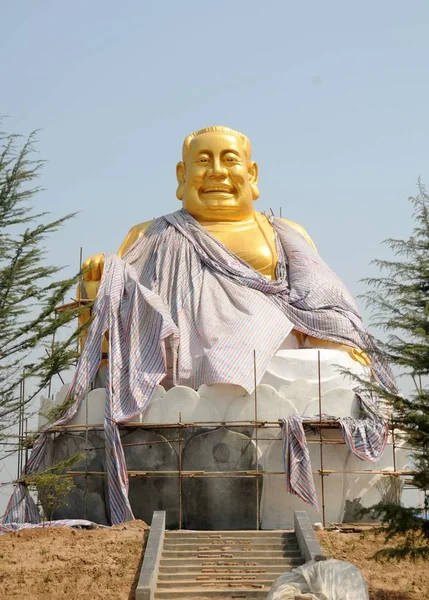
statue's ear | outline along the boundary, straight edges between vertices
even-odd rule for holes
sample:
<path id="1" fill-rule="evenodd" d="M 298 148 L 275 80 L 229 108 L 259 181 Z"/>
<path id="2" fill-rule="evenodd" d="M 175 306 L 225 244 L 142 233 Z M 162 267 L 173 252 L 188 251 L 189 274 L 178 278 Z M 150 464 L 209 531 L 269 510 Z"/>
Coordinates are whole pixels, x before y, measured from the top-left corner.
<path id="1" fill-rule="evenodd" d="M 186 169 L 184 162 L 181 161 L 177 163 L 176 170 L 176 176 L 178 184 L 177 190 L 176 191 L 176 195 L 177 199 L 182 200 L 183 198 L 185 181 Z"/>
<path id="2" fill-rule="evenodd" d="M 251 185 L 253 199 L 255 200 L 259 197 L 258 180 L 258 166 L 256 162 L 251 162 L 249 165 L 248 169 L 250 185 Z"/>

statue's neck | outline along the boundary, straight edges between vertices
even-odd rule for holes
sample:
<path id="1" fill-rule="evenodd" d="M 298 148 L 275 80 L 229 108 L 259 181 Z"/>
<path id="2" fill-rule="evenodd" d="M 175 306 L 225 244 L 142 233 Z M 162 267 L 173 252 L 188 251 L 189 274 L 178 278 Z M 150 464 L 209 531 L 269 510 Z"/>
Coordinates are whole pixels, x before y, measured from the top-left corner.
<path id="1" fill-rule="evenodd" d="M 247 229 L 251 229 L 258 225 L 261 215 L 255 211 L 251 215 L 244 219 L 239 220 L 235 221 L 229 220 L 221 221 L 223 220 L 210 221 L 202 220 L 198 220 L 199 224 L 207 230 L 210 231 L 218 229 L 221 229 L 225 231 L 242 231 Z"/>

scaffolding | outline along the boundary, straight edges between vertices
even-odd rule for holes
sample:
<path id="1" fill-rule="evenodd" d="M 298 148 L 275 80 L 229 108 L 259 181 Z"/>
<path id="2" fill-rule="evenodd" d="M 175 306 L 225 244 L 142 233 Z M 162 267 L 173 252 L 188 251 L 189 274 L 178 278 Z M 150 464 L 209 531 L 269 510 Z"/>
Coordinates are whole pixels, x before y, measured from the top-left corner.
<path id="1" fill-rule="evenodd" d="M 188 478 L 256 478 L 255 493 L 256 519 L 254 528 L 259 529 L 261 520 L 260 501 L 260 487 L 261 477 L 266 477 L 284 475 L 284 471 L 268 470 L 261 468 L 259 464 L 260 442 L 283 442 L 282 436 L 269 437 L 266 433 L 270 430 L 281 432 L 282 421 L 266 421 L 258 418 L 258 396 L 256 384 L 256 357 L 254 352 L 255 390 L 254 395 L 254 415 L 252 420 L 207 421 L 183 421 L 180 411 L 175 422 L 161 423 L 134 421 L 119 424 L 121 431 L 142 429 L 154 431 L 177 430 L 177 434 L 172 438 L 168 439 L 129 443 L 123 443 L 123 447 L 150 446 L 158 444 L 169 444 L 177 447 L 178 465 L 177 470 L 127 470 L 129 478 L 178 478 L 178 520 L 180 530 L 183 525 L 183 481 Z M 215 430 L 221 428 L 236 430 L 253 430 L 253 435 L 246 435 L 246 440 L 254 444 L 255 460 L 255 468 L 246 470 L 183 470 L 184 430 L 196 428 Z M 326 430 L 339 430 L 339 425 L 335 420 L 323 418 L 323 402 L 320 351 L 318 351 L 318 388 L 319 416 L 313 419 L 305 419 L 304 426 L 315 432 L 315 439 L 307 439 L 307 445 L 319 445 L 320 468 L 312 471 L 313 476 L 319 477 L 321 493 L 321 507 L 322 525 L 326 527 L 326 504 L 325 479 L 330 476 L 354 474 L 361 475 L 394 477 L 408 486 L 412 485 L 410 478 L 415 472 L 408 470 L 397 469 L 397 457 L 398 447 L 397 440 L 398 430 L 392 419 L 389 424 L 389 434 L 387 445 L 391 449 L 392 463 L 392 470 L 383 470 L 374 468 L 342 470 L 338 469 L 329 469 L 324 456 L 324 446 L 346 445 L 344 439 L 325 439 L 322 434 Z M 105 444 L 98 446 L 88 446 L 88 433 L 105 429 L 102 423 L 94 424 L 88 422 L 88 392 L 85 397 L 85 424 L 70 424 L 51 428 L 50 432 L 55 436 L 61 433 L 78 433 L 85 437 L 85 470 L 65 472 L 64 477 L 84 477 L 84 519 L 87 516 L 88 477 L 107 477 L 107 471 L 93 471 L 88 468 L 88 451 L 105 449 Z M 412 450 L 402 445 L 400 450 Z M 24 432 L 23 422 L 20 426 L 20 431 Z M 22 441 L 26 437 L 22 434 Z"/>
<path id="2" fill-rule="evenodd" d="M 177 444 L 178 470 L 127 470 L 128 477 L 178 477 L 178 499 L 179 529 L 182 529 L 183 513 L 183 480 L 187 478 L 256 478 L 255 494 L 256 516 L 255 528 L 260 529 L 260 487 L 261 477 L 284 475 L 284 471 L 264 470 L 259 467 L 259 442 L 282 442 L 282 437 L 264 437 L 262 432 L 274 429 L 281 430 L 282 421 L 266 421 L 259 419 L 256 368 L 256 351 L 253 351 L 254 389 L 254 419 L 246 421 L 182 421 L 182 413 L 178 413 L 177 421 L 169 423 L 145 423 L 140 421 L 120 423 L 120 430 L 139 429 L 155 430 L 177 429 L 177 437 L 158 441 L 123 444 L 123 447 L 162 444 Z M 250 470 L 234 470 L 222 471 L 194 470 L 190 471 L 182 469 L 184 441 L 183 430 L 196 427 L 207 428 L 214 430 L 220 428 L 253 429 L 253 435 L 247 437 L 248 441 L 255 444 L 255 468 Z M 330 476 L 351 474 L 372 476 L 376 475 L 400 478 L 407 487 L 414 487 L 410 478 L 414 471 L 397 469 L 397 438 L 398 426 L 389 420 L 389 435 L 387 446 L 391 446 L 393 470 L 379 470 L 371 468 L 359 470 L 349 470 L 329 469 L 325 467 L 324 447 L 331 445 L 346 445 L 343 439 L 324 439 L 323 430 L 339 429 L 339 425 L 335 420 L 323 418 L 323 401 L 321 371 L 321 358 L 319 349 L 317 365 L 319 418 L 305 419 L 304 426 L 316 432 L 318 439 L 306 439 L 309 445 L 318 444 L 319 450 L 320 468 L 312 471 L 313 475 L 319 477 L 321 492 L 322 524 L 326 527 L 326 506 L 325 479 Z M 85 423 L 65 425 L 60 427 L 51 427 L 50 431 L 54 436 L 63 433 L 79 433 L 85 435 L 85 471 L 67 471 L 63 477 L 84 477 L 84 519 L 87 511 L 88 477 L 107 477 L 107 471 L 89 471 L 88 466 L 88 451 L 105 448 L 105 446 L 88 447 L 88 431 L 103 430 L 105 425 L 88 423 L 88 392 L 85 397 Z M 28 431 L 28 424 L 24 412 L 24 401 L 25 391 L 23 378 L 20 390 L 17 481 L 22 477 L 30 446 L 27 436 L 34 437 L 34 432 Z M 79 295 L 77 299 L 56 308 L 57 311 L 78 308 L 92 302 Z M 82 267 L 82 246 L 79 253 L 79 266 Z M 401 450 L 413 450 L 402 445 Z M 49 396 L 51 388 L 49 384 Z"/>

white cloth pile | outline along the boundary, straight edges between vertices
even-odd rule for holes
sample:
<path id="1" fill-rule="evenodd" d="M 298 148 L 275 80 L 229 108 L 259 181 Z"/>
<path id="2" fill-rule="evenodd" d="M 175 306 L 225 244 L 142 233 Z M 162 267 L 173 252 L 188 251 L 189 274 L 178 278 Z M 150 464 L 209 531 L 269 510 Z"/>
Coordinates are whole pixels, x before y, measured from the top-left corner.
<path id="1" fill-rule="evenodd" d="M 310 561 L 299 567 L 280 576 L 275 582 L 266 600 L 369 600 L 366 583 L 360 570 L 355 566 L 348 562 L 332 559 L 320 562 Z"/>

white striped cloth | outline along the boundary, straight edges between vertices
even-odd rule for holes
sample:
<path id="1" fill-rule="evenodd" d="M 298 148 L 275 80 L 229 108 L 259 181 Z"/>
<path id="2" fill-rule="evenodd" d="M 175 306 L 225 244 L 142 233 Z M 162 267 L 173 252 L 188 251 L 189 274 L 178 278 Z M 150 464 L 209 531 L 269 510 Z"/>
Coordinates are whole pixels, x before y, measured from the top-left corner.
<path id="1" fill-rule="evenodd" d="M 36 524 L 40 522 L 40 516 L 36 505 L 26 486 L 19 482 L 15 487 L 14 491 L 10 498 L 4 515 L 0 522 L 5 525 L 9 525 L 13 523 L 31 523 Z"/>
<path id="2" fill-rule="evenodd" d="M 81 527 L 93 529 L 97 527 L 97 524 L 91 521 L 80 519 L 64 519 L 62 520 L 45 521 L 40 523 L 20 522 L 13 522 L 5 524 L 0 524 L 0 534 L 9 533 L 23 530 L 24 529 L 30 529 L 58 527 L 70 527 L 81 528 Z"/>
<path id="3" fill-rule="evenodd" d="M 228 383 L 239 385 L 251 392 L 254 386 L 254 351 L 256 356 L 256 382 L 260 381 L 271 358 L 293 328 L 308 335 L 366 350 L 371 356 L 375 377 L 386 387 L 395 387 L 389 368 L 382 364 L 374 352 L 353 299 L 343 284 L 302 236 L 294 229 L 279 219 L 272 219 L 278 250 L 277 280 L 270 281 L 232 253 L 213 237 L 189 214 L 181 210 L 155 220 L 142 237 L 138 239 L 122 260 L 115 256 L 106 255 L 104 272 L 93 312 L 94 317 L 68 395 L 76 401 L 54 425 L 64 425 L 73 417 L 96 374 L 100 362 L 102 336 L 109 330 L 109 361 L 105 423 L 107 465 L 112 522 L 116 523 L 133 518 L 128 498 L 128 478 L 118 425 L 143 412 L 156 386 L 166 375 L 165 339 L 169 337 L 173 356 L 173 382 L 197 389 L 201 384 Z M 43 455 L 46 438 L 46 431 L 34 447 L 26 472 L 36 471 Z"/>
<path id="4" fill-rule="evenodd" d="M 382 456 L 386 447 L 388 436 L 387 422 L 377 407 L 377 399 L 362 387 L 354 390 L 359 400 L 362 415 L 359 419 L 348 417 L 338 418 L 324 414 L 320 415 L 323 420 L 330 420 L 338 422 L 343 439 L 349 450 L 356 456 L 364 461 L 377 462 Z M 283 445 L 283 454 L 287 491 L 297 496 L 318 511 L 319 508 L 312 470 L 311 461 L 305 433 L 305 421 L 319 419 L 319 415 L 311 417 L 301 417 L 297 415 L 291 415 L 287 420 L 283 419 L 282 423 Z"/>
<path id="5" fill-rule="evenodd" d="M 302 420 L 298 415 L 292 415 L 287 419 L 282 419 L 283 446 L 284 466 L 285 472 L 286 488 L 287 492 L 296 495 L 311 506 L 318 512 L 319 508 L 312 472 L 312 468 L 308 446 Z"/>

